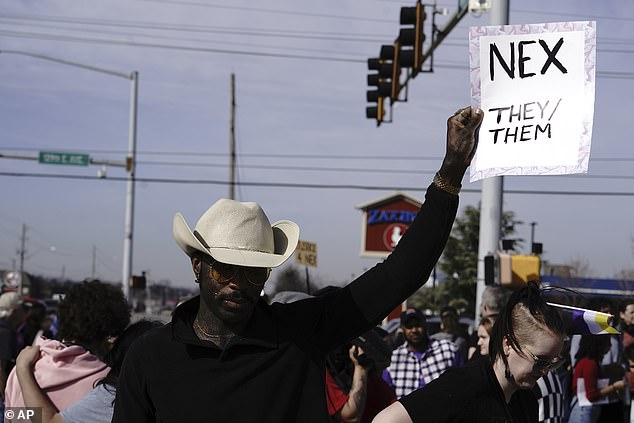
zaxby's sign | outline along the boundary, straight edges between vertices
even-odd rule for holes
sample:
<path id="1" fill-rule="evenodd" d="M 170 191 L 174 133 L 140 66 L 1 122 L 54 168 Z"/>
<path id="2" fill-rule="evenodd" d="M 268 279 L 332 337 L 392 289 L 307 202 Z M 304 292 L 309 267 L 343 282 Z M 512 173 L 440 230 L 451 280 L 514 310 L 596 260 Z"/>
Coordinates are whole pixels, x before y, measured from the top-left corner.
<path id="1" fill-rule="evenodd" d="M 405 194 L 397 193 L 357 206 L 357 208 L 363 210 L 362 229 L 361 256 L 368 257 L 386 257 L 394 249 L 405 232 L 413 221 L 422 203 L 416 199 Z"/>

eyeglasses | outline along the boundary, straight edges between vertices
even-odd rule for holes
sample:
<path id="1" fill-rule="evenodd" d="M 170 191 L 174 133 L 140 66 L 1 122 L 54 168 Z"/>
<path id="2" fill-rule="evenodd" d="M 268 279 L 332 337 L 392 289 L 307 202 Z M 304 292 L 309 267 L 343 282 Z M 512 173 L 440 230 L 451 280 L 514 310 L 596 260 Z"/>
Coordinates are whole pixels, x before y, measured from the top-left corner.
<path id="1" fill-rule="evenodd" d="M 533 361 L 533 371 L 540 372 L 545 370 L 549 371 L 553 371 L 560 367 L 564 362 L 563 357 L 559 356 L 549 360 L 541 358 L 537 356 L 525 347 L 521 350 L 527 353 Z"/>
<path id="2" fill-rule="evenodd" d="M 228 264 L 217 261 L 207 262 L 210 269 L 210 275 L 213 280 L 219 283 L 225 284 L 237 278 L 240 271 L 241 271 L 247 281 L 253 285 L 260 286 L 264 285 L 269 277 L 271 269 L 263 267 L 247 267 Z"/>

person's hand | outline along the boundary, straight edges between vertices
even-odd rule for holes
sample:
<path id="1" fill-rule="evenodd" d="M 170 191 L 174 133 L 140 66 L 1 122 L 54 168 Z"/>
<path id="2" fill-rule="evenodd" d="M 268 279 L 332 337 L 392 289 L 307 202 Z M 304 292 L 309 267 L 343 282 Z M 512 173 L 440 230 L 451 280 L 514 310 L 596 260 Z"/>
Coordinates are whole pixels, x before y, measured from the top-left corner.
<path id="1" fill-rule="evenodd" d="M 40 357 L 40 346 L 26 346 L 18 355 L 16 359 L 16 370 L 20 369 L 23 370 L 31 370 L 34 364 Z"/>
<path id="2" fill-rule="evenodd" d="M 350 359 L 356 368 L 357 367 L 362 367 L 358 361 L 358 357 L 362 355 L 364 352 L 362 348 L 356 345 L 353 345 L 349 350 L 349 355 Z"/>
<path id="3" fill-rule="evenodd" d="M 478 135 L 479 128 L 482 122 L 484 114 L 480 109 L 473 111 L 470 106 L 459 110 L 447 120 L 447 140 L 446 151 L 442 166 L 439 173 L 443 180 L 453 186 L 458 187 L 461 185 L 462 178 L 474 155 L 477 147 Z"/>
<path id="4" fill-rule="evenodd" d="M 624 388 L 625 386 L 625 381 L 621 380 L 617 381 L 613 384 L 613 385 L 616 390 L 620 390 Z"/>

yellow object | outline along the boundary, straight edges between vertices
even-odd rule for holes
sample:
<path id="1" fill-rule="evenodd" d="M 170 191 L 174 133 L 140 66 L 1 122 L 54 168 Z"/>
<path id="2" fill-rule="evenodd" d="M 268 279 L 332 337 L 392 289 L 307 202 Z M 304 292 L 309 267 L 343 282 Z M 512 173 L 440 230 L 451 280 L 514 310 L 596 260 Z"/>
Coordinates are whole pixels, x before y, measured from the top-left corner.
<path id="1" fill-rule="evenodd" d="M 500 273 L 500 284 L 512 288 L 518 288 L 524 286 L 527 282 L 532 280 L 536 281 L 540 281 L 540 260 L 539 256 L 533 255 L 512 255 L 503 253 L 499 253 Z"/>

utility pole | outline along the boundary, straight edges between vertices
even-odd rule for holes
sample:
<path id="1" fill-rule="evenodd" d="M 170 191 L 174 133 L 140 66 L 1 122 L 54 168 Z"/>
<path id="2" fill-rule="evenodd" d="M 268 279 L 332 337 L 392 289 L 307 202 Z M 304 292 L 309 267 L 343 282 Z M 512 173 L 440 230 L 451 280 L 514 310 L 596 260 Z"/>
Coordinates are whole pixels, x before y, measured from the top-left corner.
<path id="1" fill-rule="evenodd" d="M 124 230 L 123 262 L 122 269 L 122 290 L 129 303 L 131 301 L 130 282 L 133 269 L 133 244 L 134 222 L 135 187 L 136 161 L 137 134 L 138 82 L 139 76 L 137 71 L 133 71 L 129 76 L 123 75 L 131 80 L 131 87 L 129 119 L 128 155 L 126 158 L 126 166 L 128 173 L 126 195 L 126 204 Z"/>
<path id="2" fill-rule="evenodd" d="M 479 240 L 477 274 L 476 299 L 475 320 L 479 322 L 481 303 L 481 298 L 485 288 L 484 263 L 484 257 L 488 255 L 494 255 L 498 247 L 499 241 L 501 237 L 502 215 L 503 195 L 503 176 L 496 176 L 482 180 L 482 187 L 480 217 Z M 491 15 L 491 25 L 505 25 L 509 24 L 509 0 L 497 0 L 492 3 L 490 11 Z"/>
<path id="3" fill-rule="evenodd" d="M 235 164 L 236 160 L 235 145 L 235 74 L 231 72 L 231 98 L 230 121 L 230 178 L 229 199 L 235 199 Z"/>
<path id="4" fill-rule="evenodd" d="M 21 247 L 19 252 L 20 260 L 20 264 L 19 269 L 20 275 L 19 279 L 20 281 L 18 287 L 18 291 L 19 295 L 23 295 L 23 286 L 22 286 L 24 278 L 24 262 L 25 256 L 26 234 L 27 229 L 26 224 L 22 224 L 21 241 Z"/>
<path id="5" fill-rule="evenodd" d="M 96 246 L 93 246 L 92 253 L 92 267 L 91 278 L 94 279 L 95 279 L 96 271 Z"/>
<path id="6" fill-rule="evenodd" d="M 129 301 L 130 289 L 129 285 L 132 272 L 133 247 L 134 210 L 135 188 L 136 156 L 137 133 L 138 81 L 139 76 L 137 71 L 134 71 L 129 74 L 89 65 L 40 54 L 32 53 L 26 51 L 12 50 L 0 50 L 0 53 L 16 54 L 54 62 L 97 72 L 126 79 L 131 81 L 130 111 L 129 118 L 128 154 L 126 157 L 126 169 L 128 173 L 126 196 L 126 204 L 124 230 L 123 263 L 122 268 L 122 290 Z"/>

